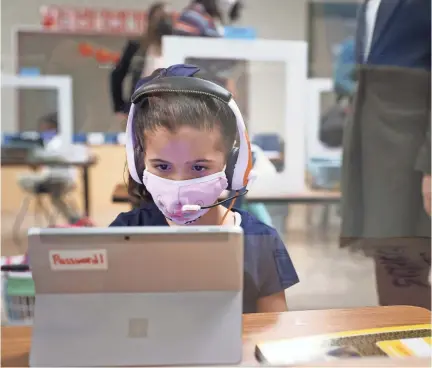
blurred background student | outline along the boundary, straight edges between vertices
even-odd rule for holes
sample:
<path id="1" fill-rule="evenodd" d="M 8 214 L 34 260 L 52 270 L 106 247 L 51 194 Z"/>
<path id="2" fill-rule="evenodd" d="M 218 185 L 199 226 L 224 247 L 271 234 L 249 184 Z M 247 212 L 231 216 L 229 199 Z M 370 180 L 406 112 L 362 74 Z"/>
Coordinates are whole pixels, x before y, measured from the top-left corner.
<path id="1" fill-rule="evenodd" d="M 218 4 L 218 0 L 193 0 L 181 13 L 174 23 L 173 34 L 185 36 L 206 37 L 220 37 L 224 34 L 221 28 L 221 22 L 222 22 L 220 10 Z"/>
<path id="2" fill-rule="evenodd" d="M 35 194 L 42 191 L 50 196 L 53 205 L 67 220 L 69 224 L 75 224 L 84 220 L 78 212 L 71 206 L 67 202 L 64 197 L 69 192 L 75 187 L 76 177 L 76 171 L 73 167 L 55 166 L 46 166 L 38 173 L 31 173 L 22 175 L 18 180 L 19 186 L 26 192 Z M 53 113 L 39 118 L 39 131 L 44 143 L 44 150 L 37 155 L 47 160 L 54 159 L 67 159 L 67 153 L 58 133 L 58 128 L 57 113 Z"/>
<path id="3" fill-rule="evenodd" d="M 140 78 L 149 75 L 156 69 L 163 67 L 162 62 L 162 36 L 172 34 L 172 17 L 168 12 L 167 4 L 162 2 L 156 2 L 148 9 L 147 29 L 140 39 L 129 40 L 126 45 L 119 61 L 111 73 L 111 95 L 114 112 L 118 115 L 119 121 L 124 122 L 127 117 L 130 105 L 129 100 L 134 90 L 136 84 Z M 123 95 L 124 86 L 124 82 L 129 73 L 131 77 L 130 93 L 125 99 Z"/>
<path id="4" fill-rule="evenodd" d="M 231 24 L 238 20 L 240 17 L 242 6 L 242 2 L 238 0 L 193 0 L 181 13 L 174 25 L 174 34 L 179 35 L 201 37 L 222 37 L 224 34 L 224 30 L 223 26 Z"/>

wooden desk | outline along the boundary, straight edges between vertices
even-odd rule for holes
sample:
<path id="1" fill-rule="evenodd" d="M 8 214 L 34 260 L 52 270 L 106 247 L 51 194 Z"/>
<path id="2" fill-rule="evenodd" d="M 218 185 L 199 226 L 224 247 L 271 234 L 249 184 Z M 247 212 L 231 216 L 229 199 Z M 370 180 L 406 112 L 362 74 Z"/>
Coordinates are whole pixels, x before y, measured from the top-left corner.
<path id="1" fill-rule="evenodd" d="M 83 191 L 83 205 L 86 216 L 90 216 L 90 195 L 89 172 L 89 168 L 97 163 L 97 157 L 92 156 L 86 161 L 71 161 L 65 162 L 52 160 L 34 159 L 28 159 L 28 160 L 8 158 L 1 158 L 1 166 L 4 167 L 22 166 L 29 167 L 35 169 L 41 166 L 74 166 L 82 169 Z"/>
<path id="2" fill-rule="evenodd" d="M 309 204 L 318 203 L 325 203 L 329 204 L 334 203 L 339 203 L 340 199 L 340 193 L 333 191 L 314 191 L 310 190 L 302 193 L 281 194 L 277 195 L 271 193 L 263 194 L 258 194 L 251 192 L 247 194 L 246 198 L 249 203 L 258 202 L 266 204 L 277 203 L 284 203 L 288 204 L 299 203 Z M 112 203 L 129 203 L 130 199 L 125 184 L 118 184 L 114 189 L 112 196 Z"/>
<path id="3" fill-rule="evenodd" d="M 316 334 L 340 332 L 347 330 L 351 330 L 430 323 L 431 315 L 430 311 L 417 307 L 396 306 L 392 307 L 378 307 L 351 309 L 295 312 L 244 315 L 243 334 L 244 341 L 242 365 L 251 366 L 258 365 L 254 354 L 256 343 L 265 340 L 299 337 Z M 2 367 L 18 366 L 23 367 L 28 365 L 31 336 L 31 327 L 2 327 L 2 352 L 1 363 Z"/>

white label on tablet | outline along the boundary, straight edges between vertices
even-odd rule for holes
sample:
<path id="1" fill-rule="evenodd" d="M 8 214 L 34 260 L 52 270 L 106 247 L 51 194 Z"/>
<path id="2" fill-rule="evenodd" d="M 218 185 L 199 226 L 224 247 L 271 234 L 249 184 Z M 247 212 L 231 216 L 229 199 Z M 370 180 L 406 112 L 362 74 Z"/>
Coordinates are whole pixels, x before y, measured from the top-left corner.
<path id="1" fill-rule="evenodd" d="M 53 250 L 49 252 L 50 265 L 52 270 L 107 270 L 108 266 L 106 250 L 79 250 L 59 251 Z"/>

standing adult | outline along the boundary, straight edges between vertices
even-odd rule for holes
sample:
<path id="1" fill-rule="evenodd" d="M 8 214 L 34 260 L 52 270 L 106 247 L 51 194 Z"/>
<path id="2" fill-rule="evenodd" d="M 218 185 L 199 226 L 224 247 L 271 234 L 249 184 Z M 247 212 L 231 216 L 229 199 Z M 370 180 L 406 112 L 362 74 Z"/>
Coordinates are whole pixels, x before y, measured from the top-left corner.
<path id="1" fill-rule="evenodd" d="M 360 7 L 356 40 L 357 77 L 358 83 L 353 118 L 346 127 L 344 136 L 342 180 L 342 245 L 359 243 L 371 248 L 375 259 L 379 300 L 381 305 L 408 304 L 430 308 L 431 291 L 427 279 L 430 266 L 430 193 L 431 167 L 430 154 L 431 68 L 431 0 L 366 0 Z"/>
<path id="2" fill-rule="evenodd" d="M 162 2 L 157 2 L 152 5 L 148 11 L 147 31 L 139 39 L 129 40 L 124 49 L 121 57 L 111 74 L 111 93 L 114 112 L 118 115 L 120 121 L 126 120 L 130 105 L 129 101 L 137 83 L 140 78 L 149 75 L 155 70 L 163 67 L 161 50 L 162 40 L 162 36 L 172 34 L 172 17 L 168 12 L 167 5 Z M 128 74 L 131 74 L 131 85 L 130 92 L 126 99 L 123 96 L 123 84 Z"/>

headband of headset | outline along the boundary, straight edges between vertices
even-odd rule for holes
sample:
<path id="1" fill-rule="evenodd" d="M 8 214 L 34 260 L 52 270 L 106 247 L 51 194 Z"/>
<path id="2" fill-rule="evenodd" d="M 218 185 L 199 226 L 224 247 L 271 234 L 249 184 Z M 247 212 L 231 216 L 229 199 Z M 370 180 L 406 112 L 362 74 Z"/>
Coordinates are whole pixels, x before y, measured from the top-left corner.
<path id="1" fill-rule="evenodd" d="M 238 156 L 234 167 L 231 188 L 234 190 L 239 190 L 247 186 L 251 178 L 252 162 L 252 157 L 249 139 L 242 115 L 230 92 L 218 85 L 212 82 L 198 78 L 193 77 L 200 69 L 191 65 L 187 65 L 179 64 L 163 70 L 157 77 L 149 77 L 140 81 L 137 85 L 137 89 L 133 94 L 131 98 L 132 103 L 128 117 L 126 131 L 126 146 L 128 167 L 130 175 L 135 182 L 142 184 L 142 180 L 137 171 L 135 161 L 135 146 L 133 126 L 133 121 L 135 114 L 136 107 L 139 106 L 149 97 L 156 94 L 170 93 L 175 92 L 196 95 L 203 95 L 210 96 L 226 103 L 231 109 L 235 115 L 239 137 L 239 145 Z"/>

